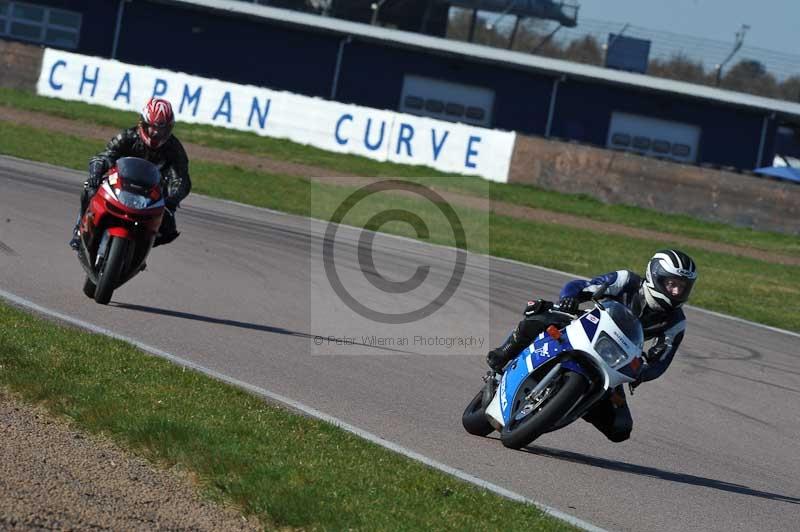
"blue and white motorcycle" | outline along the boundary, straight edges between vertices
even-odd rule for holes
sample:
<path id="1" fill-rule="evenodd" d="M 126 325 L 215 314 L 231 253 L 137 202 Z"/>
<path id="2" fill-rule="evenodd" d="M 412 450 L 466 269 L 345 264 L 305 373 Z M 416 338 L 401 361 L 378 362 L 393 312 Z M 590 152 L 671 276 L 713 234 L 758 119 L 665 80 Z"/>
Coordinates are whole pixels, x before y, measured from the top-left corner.
<path id="1" fill-rule="evenodd" d="M 612 393 L 618 385 L 634 382 L 642 365 L 643 332 L 640 322 L 628 308 L 613 300 L 599 301 L 605 286 L 593 298 L 594 308 L 578 316 L 558 312 L 567 319 L 574 318 L 565 328 L 559 329 L 552 325 L 535 339 L 533 343 L 507 364 L 501 376 L 491 371 L 485 378 L 486 384 L 467 406 L 462 417 L 463 427 L 471 434 L 485 436 L 496 430 L 500 431 L 502 444 L 515 450 L 529 444 L 541 435 L 564 427 L 585 414 L 599 400 Z"/>

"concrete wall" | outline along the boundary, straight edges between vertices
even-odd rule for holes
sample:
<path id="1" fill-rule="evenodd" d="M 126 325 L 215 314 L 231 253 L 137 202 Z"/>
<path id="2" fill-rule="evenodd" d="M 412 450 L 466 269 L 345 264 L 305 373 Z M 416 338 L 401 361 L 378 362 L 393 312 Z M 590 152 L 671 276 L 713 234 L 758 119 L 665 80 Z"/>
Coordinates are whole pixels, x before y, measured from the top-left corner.
<path id="1" fill-rule="evenodd" d="M 43 49 L 38 46 L 27 45 L 0 39 L 0 87 L 14 88 L 35 91 L 36 85 L 41 67 Z"/>
<path id="2" fill-rule="evenodd" d="M 681 213 L 708 220 L 765 230 L 770 230 L 800 235 L 800 185 L 741 174 L 664 161 L 652 158 L 576 144 L 518 135 L 512 160 L 509 182 L 527 184 L 566 193 L 585 193 L 606 202 L 634 205 L 667 213 Z"/>

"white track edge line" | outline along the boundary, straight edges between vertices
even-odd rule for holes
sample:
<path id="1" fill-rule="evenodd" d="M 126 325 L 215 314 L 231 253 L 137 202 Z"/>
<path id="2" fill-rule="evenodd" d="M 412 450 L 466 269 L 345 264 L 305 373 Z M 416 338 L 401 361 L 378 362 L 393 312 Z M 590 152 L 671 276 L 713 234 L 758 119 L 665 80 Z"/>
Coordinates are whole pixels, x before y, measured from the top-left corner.
<path id="1" fill-rule="evenodd" d="M 419 453 L 366 431 L 290 398 L 277 394 L 177 356 L 129 337 L 125 336 L 91 323 L 42 306 L 19 296 L 0 289 L 0 296 L 16 305 L 92 332 L 130 343 L 136 347 L 151 354 L 165 359 L 180 366 L 189 368 L 226 383 L 302 412 L 311 417 L 328 423 L 368 441 L 474 485 L 511 500 L 532 505 L 547 514 L 589 532 L 606 532 L 605 530 L 566 513 L 528 498 L 522 495 L 427 457 Z"/>

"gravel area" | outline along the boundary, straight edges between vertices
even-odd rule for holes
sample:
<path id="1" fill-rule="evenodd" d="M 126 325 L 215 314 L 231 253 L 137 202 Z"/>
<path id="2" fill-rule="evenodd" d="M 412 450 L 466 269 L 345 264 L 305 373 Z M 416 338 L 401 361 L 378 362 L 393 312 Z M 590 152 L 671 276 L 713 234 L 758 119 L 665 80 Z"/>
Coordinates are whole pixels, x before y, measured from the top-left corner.
<path id="1" fill-rule="evenodd" d="M 247 520 L 238 511 L 201 499 L 188 475 L 161 469 L 121 449 L 106 439 L 76 431 L 64 420 L 53 418 L 41 409 L 25 404 L 0 388 L 0 530 L 178 530 L 207 531 L 261 530 L 260 524 L 254 519 Z"/>

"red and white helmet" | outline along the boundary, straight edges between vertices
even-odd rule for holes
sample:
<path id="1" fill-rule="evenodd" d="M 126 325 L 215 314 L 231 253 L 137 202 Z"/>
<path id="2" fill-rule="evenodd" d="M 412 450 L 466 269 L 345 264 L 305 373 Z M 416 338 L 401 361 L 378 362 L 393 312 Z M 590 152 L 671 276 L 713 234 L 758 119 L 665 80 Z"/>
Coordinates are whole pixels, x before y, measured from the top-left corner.
<path id="1" fill-rule="evenodd" d="M 175 122 L 175 116 L 170 102 L 161 98 L 150 98 L 145 105 L 141 112 L 137 130 L 140 137 L 146 146 L 155 149 L 163 145 L 170 138 Z"/>

